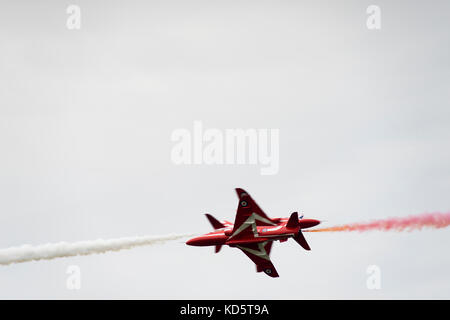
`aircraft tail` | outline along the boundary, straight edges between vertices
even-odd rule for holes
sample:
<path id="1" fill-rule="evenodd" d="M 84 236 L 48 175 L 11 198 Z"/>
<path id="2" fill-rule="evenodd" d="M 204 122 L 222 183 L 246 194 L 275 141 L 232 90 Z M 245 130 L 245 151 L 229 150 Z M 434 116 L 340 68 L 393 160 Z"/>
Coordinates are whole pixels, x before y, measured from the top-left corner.
<path id="1" fill-rule="evenodd" d="M 286 225 L 287 228 L 294 228 L 299 226 L 299 221 L 298 214 L 297 212 L 293 212 L 290 217 Z"/>
<path id="2" fill-rule="evenodd" d="M 311 250 L 302 232 L 299 227 L 299 229 L 297 233 L 294 237 L 294 240 L 298 243 L 306 250 Z M 298 214 L 299 213 L 295 212 L 293 213 L 292 213 L 286 225 L 287 228 L 295 228 L 300 226 Z"/>
<path id="3" fill-rule="evenodd" d="M 211 215 L 207 213 L 205 215 L 210 223 L 214 229 L 218 229 L 225 228 L 225 225 L 220 222 L 215 218 Z"/>
<path id="4" fill-rule="evenodd" d="M 298 243 L 306 250 L 311 250 L 301 230 L 299 230 L 297 234 L 294 238 L 294 240 Z"/>
<path id="5" fill-rule="evenodd" d="M 207 213 L 205 215 L 212 226 L 215 230 L 223 228 L 227 227 L 226 226 L 211 215 Z M 217 253 L 221 250 L 222 246 L 223 245 L 216 245 L 215 248 L 215 253 Z"/>

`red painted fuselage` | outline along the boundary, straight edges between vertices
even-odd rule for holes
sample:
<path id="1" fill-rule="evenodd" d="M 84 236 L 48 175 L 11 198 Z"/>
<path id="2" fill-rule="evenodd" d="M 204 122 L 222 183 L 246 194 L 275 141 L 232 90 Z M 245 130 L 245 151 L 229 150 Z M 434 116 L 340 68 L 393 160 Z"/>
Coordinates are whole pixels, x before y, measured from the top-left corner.
<path id="1" fill-rule="evenodd" d="M 207 246 L 228 245 L 232 246 L 237 244 L 246 243 L 253 243 L 258 242 L 273 241 L 277 240 L 284 241 L 298 234 L 299 230 L 310 228 L 320 224 L 320 220 L 310 219 L 298 219 L 298 227 L 290 228 L 286 226 L 289 218 L 281 218 L 277 219 L 272 219 L 272 221 L 276 222 L 276 226 L 257 226 L 257 237 L 246 239 L 235 240 L 231 239 L 228 241 L 232 233 L 233 228 L 233 224 L 225 221 L 226 227 L 205 234 L 191 239 L 186 242 L 187 245 L 196 246 Z"/>

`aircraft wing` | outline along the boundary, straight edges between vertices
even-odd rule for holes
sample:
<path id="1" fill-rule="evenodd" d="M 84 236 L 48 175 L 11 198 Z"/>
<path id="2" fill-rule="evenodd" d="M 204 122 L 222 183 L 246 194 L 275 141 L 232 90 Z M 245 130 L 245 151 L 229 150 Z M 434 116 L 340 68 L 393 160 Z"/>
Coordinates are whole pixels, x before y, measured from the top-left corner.
<path id="1" fill-rule="evenodd" d="M 276 225 L 260 208 L 247 192 L 243 189 L 237 188 L 236 191 L 239 198 L 239 202 L 236 216 L 232 233 L 229 239 L 237 240 L 240 239 L 252 239 L 258 236 L 257 233 L 257 226 L 272 226 Z"/>
<path id="2" fill-rule="evenodd" d="M 270 252 L 272 244 L 272 241 L 265 241 L 265 242 L 245 244 L 237 245 L 238 248 L 244 253 L 256 264 L 257 272 L 261 272 L 264 271 L 268 276 L 273 277 L 279 277 L 279 276 L 275 268 L 270 259 Z"/>

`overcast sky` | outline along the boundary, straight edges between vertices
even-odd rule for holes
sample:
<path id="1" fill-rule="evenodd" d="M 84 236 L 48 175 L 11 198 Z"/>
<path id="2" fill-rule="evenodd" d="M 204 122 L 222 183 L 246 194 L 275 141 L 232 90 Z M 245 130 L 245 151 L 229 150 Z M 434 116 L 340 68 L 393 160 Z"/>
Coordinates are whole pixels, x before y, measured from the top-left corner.
<path id="1" fill-rule="evenodd" d="M 128 236 L 211 231 L 203 212 L 233 222 L 237 205 L 234 187 L 244 187 L 270 217 L 287 217 L 293 211 L 302 211 L 306 217 L 326 220 L 326 226 L 435 211 L 450 212 L 450 3 L 446 1 L 239 1 L 235 0 L 149 1 L 3 1 L 0 16 L 0 247 Z M 273 244 L 272 260 L 281 278 L 273 279 L 255 271 L 253 263 L 239 250 L 226 247 L 217 255 L 212 248 L 187 247 L 183 241 L 107 254 L 28 263 L 0 267 L 0 298 L 43 298 L 74 299 L 110 298 L 193 299 L 200 298 L 275 299 L 350 298 L 369 299 L 450 298 L 450 229 L 403 233 L 317 233 L 305 235 L 313 251 L 307 252 L 293 241 Z M 258 165 L 175 165 L 171 160 L 171 132 L 182 127 L 192 131 L 194 120 L 200 120 L 206 128 L 280 129 L 280 163 L 278 175 L 261 175 Z M 81 30 L 71 30 L 66 27 L 68 5 L 77 4 L 81 10 Z M 381 8 L 381 30 L 368 30 L 366 7 L 374 4 Z M 73 264 L 81 268 L 81 290 L 68 290 L 66 269 Z M 368 266 L 377 265 L 381 271 L 381 290 L 369 290 L 366 285 Z"/>

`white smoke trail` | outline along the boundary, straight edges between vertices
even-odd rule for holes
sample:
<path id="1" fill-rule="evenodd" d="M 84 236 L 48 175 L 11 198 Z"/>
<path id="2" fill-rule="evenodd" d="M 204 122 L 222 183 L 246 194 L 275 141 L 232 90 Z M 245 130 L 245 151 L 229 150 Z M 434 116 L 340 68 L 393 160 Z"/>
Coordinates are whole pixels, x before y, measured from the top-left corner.
<path id="1" fill-rule="evenodd" d="M 49 260 L 57 258 L 77 256 L 78 255 L 87 255 L 103 253 L 110 251 L 117 251 L 137 247 L 163 243 L 167 241 L 180 239 L 186 237 L 191 236 L 191 234 L 171 234 L 163 236 L 151 236 L 129 237 L 105 240 L 101 239 L 90 241 L 82 241 L 70 243 L 66 242 L 52 243 L 34 246 L 30 245 L 25 245 L 3 249 L 0 249 L 0 265 L 7 265 L 15 263 L 43 260 Z"/>

